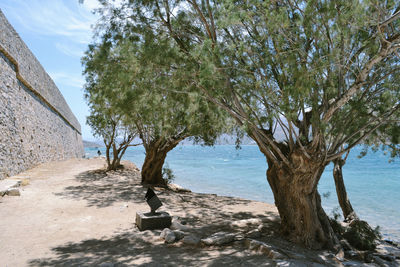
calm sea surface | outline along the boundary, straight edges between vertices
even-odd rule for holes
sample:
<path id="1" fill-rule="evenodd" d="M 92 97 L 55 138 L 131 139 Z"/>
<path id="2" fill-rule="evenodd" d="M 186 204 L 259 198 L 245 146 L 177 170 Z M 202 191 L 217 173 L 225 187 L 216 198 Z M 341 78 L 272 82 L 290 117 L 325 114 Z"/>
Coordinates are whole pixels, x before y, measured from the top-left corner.
<path id="1" fill-rule="evenodd" d="M 265 158 L 259 151 L 257 146 L 242 146 L 241 150 L 236 150 L 234 145 L 222 145 L 213 147 L 189 146 L 179 146 L 169 153 L 166 162 L 175 174 L 174 182 L 195 192 L 210 193 L 221 195 L 238 197 L 270 203 L 274 203 L 273 196 L 266 179 L 266 170 L 267 166 Z M 361 218 L 367 221 L 373 226 L 379 225 L 385 238 L 400 242 L 400 159 L 392 163 L 388 162 L 389 158 L 380 152 L 376 153 L 371 152 L 364 158 L 357 158 L 360 151 L 356 149 L 350 154 L 346 164 L 343 168 L 343 174 L 349 197 L 354 209 Z M 322 198 L 323 206 L 330 216 L 334 210 L 339 208 L 332 173 L 332 165 L 328 165 L 319 183 L 319 193 L 330 196 Z M 123 159 L 134 162 L 140 168 L 144 160 L 144 147 L 133 147 L 128 149 Z M 86 148 L 86 153 L 88 157 L 96 156 L 97 148 Z M 104 156 L 104 147 L 100 149 Z"/>

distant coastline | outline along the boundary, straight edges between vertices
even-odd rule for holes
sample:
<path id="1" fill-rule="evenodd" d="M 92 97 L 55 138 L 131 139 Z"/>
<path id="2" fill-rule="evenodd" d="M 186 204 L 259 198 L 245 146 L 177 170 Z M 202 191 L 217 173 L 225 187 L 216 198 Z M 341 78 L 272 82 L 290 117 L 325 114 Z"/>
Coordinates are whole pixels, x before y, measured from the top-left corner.
<path id="1" fill-rule="evenodd" d="M 214 145 L 236 145 L 236 136 L 232 135 L 224 134 L 217 138 Z M 104 143 L 100 140 L 91 141 L 87 141 L 83 140 L 83 143 L 85 148 L 89 148 L 104 147 Z M 240 146 L 255 145 L 256 145 L 256 142 L 249 137 L 248 136 L 244 136 L 240 141 Z M 202 142 L 196 143 L 195 144 L 194 140 L 189 137 L 179 143 L 180 146 L 185 145 L 183 146 L 190 145 L 202 145 Z M 140 139 L 136 138 L 133 142 L 134 143 L 142 143 Z"/>
<path id="2" fill-rule="evenodd" d="M 101 143 L 96 141 L 97 142 L 87 141 L 83 140 L 83 146 L 86 148 L 99 148 L 104 146 L 105 145 Z"/>

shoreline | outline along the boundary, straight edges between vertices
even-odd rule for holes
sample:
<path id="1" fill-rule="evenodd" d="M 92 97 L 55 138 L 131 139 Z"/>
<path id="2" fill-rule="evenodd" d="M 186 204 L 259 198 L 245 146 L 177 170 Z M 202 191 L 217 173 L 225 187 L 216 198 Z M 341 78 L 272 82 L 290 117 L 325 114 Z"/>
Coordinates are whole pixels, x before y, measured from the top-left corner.
<path id="1" fill-rule="evenodd" d="M 359 210 L 358 214 L 362 220 L 366 220 L 373 227 L 379 227 L 384 238 L 382 239 L 398 243 L 400 243 L 400 230 L 396 230 L 396 228 L 391 227 L 384 224 L 378 223 L 370 218 L 365 218 L 362 214 L 367 212 Z M 177 184 L 183 188 L 190 190 L 195 193 L 210 194 L 216 194 L 217 196 L 238 198 L 247 200 L 256 201 L 268 204 L 274 206 L 273 202 L 261 199 L 252 198 L 247 196 L 241 196 L 232 192 L 232 194 L 218 194 L 218 189 L 214 191 L 212 188 L 207 191 L 197 190 L 189 185 L 182 186 L 176 179 L 171 182 Z M 339 205 L 336 198 L 336 192 L 331 192 L 331 199 L 336 199 L 335 205 L 328 208 L 324 207 L 326 214 L 332 219 L 332 212 L 338 209 L 340 214 L 341 212 Z M 273 198 L 272 192 L 268 192 L 269 188 L 267 181 L 265 181 L 265 186 L 267 191 L 264 193 L 266 194 L 270 193 Z M 129 159 L 125 161 L 128 161 L 136 166 L 136 163 Z M 322 198 L 323 206 L 326 199 Z M 353 206 L 356 207 L 358 203 L 353 203 Z M 231 145 L 221 145 L 224 146 L 233 146 Z M 368 216 L 371 217 L 370 213 L 368 213 Z M 378 211 L 374 211 L 373 210 L 374 214 Z M 385 220 L 389 223 L 391 221 Z M 369 206 L 368 209 L 372 209 Z M 400 216 L 398 219 L 400 220 Z"/>
<path id="2" fill-rule="evenodd" d="M 328 251 L 319 251 L 309 250 L 289 242 L 279 235 L 279 218 L 275 206 L 267 203 L 239 198 L 189 192 L 174 192 L 170 190 L 155 191 L 163 203 L 161 210 L 169 212 L 173 217 L 174 227 L 180 226 L 185 238 L 168 244 L 161 236 L 161 230 L 146 231 L 140 232 L 135 225 L 135 213 L 139 211 L 148 211 L 149 208 L 143 199 L 146 189 L 141 186 L 138 168 L 130 162 L 124 161 L 125 169 L 104 173 L 105 159 L 93 158 L 91 159 L 78 159 L 48 163 L 42 165 L 11 178 L 18 179 L 23 177 L 30 182 L 20 188 L 21 196 L 17 197 L 7 196 L 0 199 L 1 208 L 4 215 L 0 223 L 0 239 L 2 246 L 0 253 L 0 265 L 17 266 L 50 266 L 70 265 L 88 266 L 105 264 L 109 266 L 142 265 L 188 265 L 192 266 L 217 265 L 242 266 L 280 265 L 284 266 L 288 264 L 301 265 L 320 264 L 332 266 L 358 261 L 353 259 L 342 259 Z M 228 243 L 208 245 L 202 241 L 222 231 L 226 237 L 232 238 Z M 387 244 L 383 244 L 378 255 L 392 255 L 386 248 L 391 247 Z M 197 242 L 188 244 L 188 239 Z M 397 264 L 400 264 L 400 250 Z"/>

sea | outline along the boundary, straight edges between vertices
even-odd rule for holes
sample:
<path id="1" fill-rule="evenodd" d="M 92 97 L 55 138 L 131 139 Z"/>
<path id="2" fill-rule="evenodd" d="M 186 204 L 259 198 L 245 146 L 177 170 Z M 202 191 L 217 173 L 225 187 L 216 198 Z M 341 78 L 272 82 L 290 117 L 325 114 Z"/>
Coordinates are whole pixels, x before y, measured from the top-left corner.
<path id="1" fill-rule="evenodd" d="M 175 177 L 173 182 L 198 193 L 211 193 L 220 195 L 237 197 L 274 204 L 273 195 L 266 178 L 267 163 L 264 156 L 255 145 L 243 145 L 239 150 L 233 145 L 219 145 L 212 147 L 197 145 L 180 145 L 168 153 L 165 165 L 172 170 Z M 344 180 L 349 198 L 355 211 L 360 218 L 367 221 L 373 227 L 379 227 L 384 239 L 400 242 L 400 158 L 390 162 L 390 157 L 381 151 L 375 152 L 370 151 L 365 157 L 359 158 L 361 146 L 352 150 L 343 168 Z M 334 213 L 341 213 L 336 195 L 335 185 L 332 173 L 333 165 L 328 165 L 319 182 L 318 189 L 322 197 L 322 204 L 328 215 L 332 217 Z M 143 147 L 130 147 L 122 159 L 132 161 L 140 168 L 144 162 L 145 152 Z M 97 148 L 85 148 L 86 157 L 92 157 L 97 156 Z M 99 149 L 104 156 L 105 149 L 101 147 Z"/>

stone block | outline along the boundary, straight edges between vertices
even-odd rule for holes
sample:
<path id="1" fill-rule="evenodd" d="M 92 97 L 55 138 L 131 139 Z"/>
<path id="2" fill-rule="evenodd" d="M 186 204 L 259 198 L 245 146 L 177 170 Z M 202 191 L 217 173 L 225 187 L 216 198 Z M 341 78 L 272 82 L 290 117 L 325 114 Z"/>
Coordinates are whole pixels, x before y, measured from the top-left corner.
<path id="1" fill-rule="evenodd" d="M 222 232 L 218 232 L 204 239 L 200 239 L 202 240 L 200 241 L 207 245 L 211 246 L 212 245 L 221 245 L 229 243 L 235 240 L 235 234 L 231 233 Z"/>
<path id="2" fill-rule="evenodd" d="M 200 244 L 200 238 L 196 237 L 198 236 L 191 235 L 187 235 L 182 239 L 182 243 L 187 244 L 185 245 L 189 245 L 196 246 Z"/>
<path id="3" fill-rule="evenodd" d="M 7 195 L 10 196 L 20 196 L 20 191 L 18 189 L 14 188 L 11 188 L 7 190 Z"/>
<path id="4" fill-rule="evenodd" d="M 136 224 L 138 227 L 140 231 L 148 230 L 161 229 L 167 228 L 170 227 L 172 218 L 171 217 L 168 212 L 157 212 L 153 214 L 150 212 L 137 212 L 136 215 Z"/>
<path id="5" fill-rule="evenodd" d="M 180 240 L 184 238 L 185 234 L 183 231 L 178 230 L 174 230 L 173 232 L 175 236 L 176 240 Z"/>
<path id="6" fill-rule="evenodd" d="M 257 229 L 250 231 L 245 234 L 245 237 L 250 238 L 259 238 L 261 236 L 261 232 Z"/>

